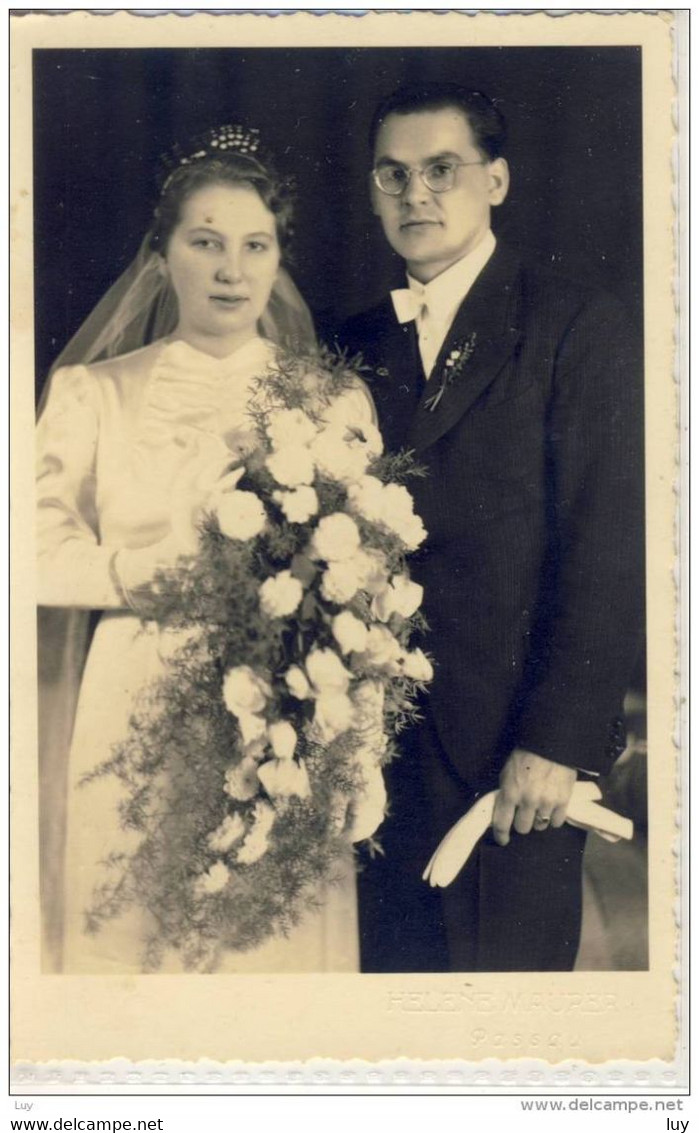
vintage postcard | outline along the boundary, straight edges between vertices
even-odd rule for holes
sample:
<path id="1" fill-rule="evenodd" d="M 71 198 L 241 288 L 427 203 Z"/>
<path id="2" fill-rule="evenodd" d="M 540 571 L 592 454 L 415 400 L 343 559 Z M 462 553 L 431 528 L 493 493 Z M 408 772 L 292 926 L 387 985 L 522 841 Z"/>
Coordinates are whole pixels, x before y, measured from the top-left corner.
<path id="1" fill-rule="evenodd" d="M 680 837 L 684 753 L 678 741 L 676 231 L 675 15 L 671 12 L 541 13 L 109 13 L 16 11 L 11 15 L 13 633 L 12 806 L 12 1036 L 15 1091 L 94 1088 L 158 1082 L 239 1089 L 247 1066 L 320 1066 L 335 1086 L 349 1067 L 396 1066 L 434 1082 L 508 1084 L 616 1083 L 626 1089 L 680 1089 L 684 967 Z"/>

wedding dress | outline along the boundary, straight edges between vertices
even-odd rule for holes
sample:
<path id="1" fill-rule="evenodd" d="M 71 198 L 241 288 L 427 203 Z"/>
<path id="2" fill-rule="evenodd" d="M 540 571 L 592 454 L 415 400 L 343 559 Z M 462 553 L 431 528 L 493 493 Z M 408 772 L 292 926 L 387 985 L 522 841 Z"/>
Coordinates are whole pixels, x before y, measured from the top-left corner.
<path id="1" fill-rule="evenodd" d="M 109 565 L 116 549 L 150 546 L 168 535 L 172 484 L 195 449 L 190 442 L 220 444 L 222 438 L 253 428 L 247 413 L 253 385 L 274 359 L 275 347 L 257 337 L 226 358 L 216 359 L 181 341 L 162 340 L 133 353 L 88 366 L 68 366 L 56 372 L 38 430 L 38 515 L 40 604 L 102 610 L 81 680 L 67 774 L 62 922 L 64 933 L 62 971 L 70 973 L 140 973 L 144 940 L 154 927 L 147 910 L 132 906 L 91 934 L 85 931 L 85 910 L 91 905 L 95 886 L 105 879 L 106 858 L 132 848 L 132 837 L 119 824 L 120 782 L 111 774 L 80 785 L 80 779 L 109 756 L 113 745 L 123 739 L 138 691 L 161 674 L 173 635 L 123 609 Z M 358 971 L 358 936 L 353 863 L 348 861 L 342 881 L 318 894 L 320 902 L 288 936 L 275 938 L 248 953 L 226 952 L 217 970 L 228 973 Z M 332 419 L 372 420 L 373 406 L 359 386 L 341 395 L 325 415 Z M 61 812 L 62 800 L 50 798 L 41 822 L 50 824 Z M 167 952 L 161 971 L 182 971 L 178 953 Z"/>

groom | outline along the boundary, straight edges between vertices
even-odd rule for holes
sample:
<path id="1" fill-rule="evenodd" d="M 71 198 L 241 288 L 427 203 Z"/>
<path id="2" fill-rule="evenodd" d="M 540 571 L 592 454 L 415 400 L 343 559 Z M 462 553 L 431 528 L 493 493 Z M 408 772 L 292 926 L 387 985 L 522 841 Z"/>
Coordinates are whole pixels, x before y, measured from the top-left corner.
<path id="1" fill-rule="evenodd" d="M 411 566 L 422 585 L 436 674 L 418 725 L 404 734 L 401 757 L 388 767 L 390 814 L 379 832 L 382 852 L 366 859 L 360 878 L 360 922 L 363 971 L 569 970 L 575 961 L 581 920 L 583 832 L 563 822 L 575 779 L 606 773 L 624 745 L 621 712 L 641 626 L 642 524 L 642 372 L 635 339 L 616 302 L 528 265 L 490 230 L 491 210 L 506 200 L 509 174 L 502 152 L 505 122 L 485 95 L 442 83 L 400 89 L 377 108 L 372 129 L 372 205 L 390 245 L 405 261 L 408 279 L 378 305 L 348 321 L 340 337 L 342 345 L 362 354 L 373 371 L 372 390 L 387 448 L 411 447 L 429 475 L 409 483 L 429 538 Z M 499 788 L 491 830 L 451 887 L 434 891 L 421 879 L 423 869 L 443 835 L 483 791 Z"/>

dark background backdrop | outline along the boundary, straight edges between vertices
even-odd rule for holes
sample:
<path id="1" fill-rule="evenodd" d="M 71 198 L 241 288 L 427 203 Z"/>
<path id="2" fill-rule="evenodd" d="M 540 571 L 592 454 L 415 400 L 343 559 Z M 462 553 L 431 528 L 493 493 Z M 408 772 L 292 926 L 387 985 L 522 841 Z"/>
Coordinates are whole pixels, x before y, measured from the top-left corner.
<path id="1" fill-rule="evenodd" d="M 102 294 L 135 255 L 154 208 L 157 160 L 173 143 L 218 123 L 235 121 L 257 126 L 284 170 L 294 174 L 300 187 L 292 272 L 309 303 L 326 323 L 374 303 L 400 276 L 400 264 L 388 248 L 369 207 L 367 131 L 375 103 L 404 80 L 447 79 L 485 90 L 498 102 L 509 123 L 512 184 L 507 202 L 494 214 L 494 229 L 566 274 L 618 293 L 640 328 L 642 293 L 641 52 L 634 48 L 507 48 L 202 49 L 38 50 L 34 53 L 35 259 L 37 389 L 41 387 L 51 363 Z"/>

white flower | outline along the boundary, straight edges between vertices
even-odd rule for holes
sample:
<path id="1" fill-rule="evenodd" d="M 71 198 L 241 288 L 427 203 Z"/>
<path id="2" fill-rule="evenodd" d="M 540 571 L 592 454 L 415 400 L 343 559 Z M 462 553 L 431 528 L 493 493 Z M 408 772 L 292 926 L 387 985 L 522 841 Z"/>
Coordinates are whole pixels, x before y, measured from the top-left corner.
<path id="1" fill-rule="evenodd" d="M 266 736 L 266 723 L 263 717 L 254 713 L 240 712 L 237 717 L 243 745 L 246 748 L 260 740 Z"/>
<path id="2" fill-rule="evenodd" d="M 347 492 L 350 509 L 371 522 L 381 522 L 383 515 L 383 500 L 384 484 L 377 478 L 370 475 L 364 475 L 355 483 L 348 486 Z"/>
<path id="3" fill-rule="evenodd" d="M 344 692 L 331 690 L 320 694 L 316 700 L 314 722 L 321 741 L 327 744 L 351 727 L 354 717 L 354 707 L 348 695 Z"/>
<path id="4" fill-rule="evenodd" d="M 307 699 L 311 694 L 311 690 L 310 685 L 303 670 L 299 666 L 295 665 L 289 668 L 285 674 L 285 680 L 291 695 L 300 700 Z"/>
<path id="5" fill-rule="evenodd" d="M 231 797 L 240 801 L 247 801 L 255 796 L 259 789 L 259 781 L 256 761 L 249 756 L 245 756 L 239 763 L 230 766 L 225 776 L 224 791 Z"/>
<path id="6" fill-rule="evenodd" d="M 353 430 L 355 435 L 353 440 L 353 444 L 362 446 L 372 460 L 378 457 L 383 453 L 384 448 L 383 439 L 379 430 L 372 422 L 363 422 L 355 426 L 350 426 Z"/>
<path id="7" fill-rule="evenodd" d="M 415 550 L 425 538 L 426 532 L 421 520 L 415 513 L 412 497 L 403 485 L 393 484 L 384 485 L 376 477 L 364 476 L 357 483 L 348 486 L 348 505 L 351 511 L 362 516 L 370 522 L 376 523 L 385 527 L 403 541 L 407 549 Z"/>
<path id="8" fill-rule="evenodd" d="M 230 879 L 230 872 L 227 866 L 223 862 L 219 861 L 214 864 L 208 871 L 197 878 L 194 884 L 197 897 L 216 894 L 225 888 Z"/>
<path id="9" fill-rule="evenodd" d="M 421 518 L 414 513 L 409 519 L 398 528 L 395 528 L 394 531 L 402 541 L 408 551 L 415 551 L 425 540 L 427 533 Z"/>
<path id="10" fill-rule="evenodd" d="M 336 512 L 321 519 L 314 534 L 311 549 L 315 556 L 330 563 L 350 559 L 360 547 L 360 533 L 354 520 L 347 514 L 340 512 Z"/>
<path id="11" fill-rule="evenodd" d="M 424 682 L 430 682 L 433 678 L 433 668 L 431 662 L 421 649 L 418 649 L 404 654 L 403 663 L 403 670 L 404 674 L 415 681 Z"/>
<path id="12" fill-rule="evenodd" d="M 300 485 L 308 485 L 312 483 L 315 470 L 313 458 L 308 447 L 288 445 L 270 454 L 266 461 L 267 468 L 276 481 L 283 486 L 294 488 Z"/>
<path id="13" fill-rule="evenodd" d="M 267 850 L 269 842 L 269 835 L 275 820 L 275 813 L 273 807 L 264 800 L 260 800 L 255 805 L 253 817 L 253 823 L 251 829 L 237 853 L 237 860 L 243 864 L 251 864 L 260 859 Z"/>
<path id="14" fill-rule="evenodd" d="M 308 445 L 316 436 L 318 429 L 315 424 L 302 409 L 282 409 L 274 412 L 271 416 L 267 425 L 266 432 L 274 450 L 279 450 L 289 446 L 298 447 Z"/>
<path id="15" fill-rule="evenodd" d="M 332 623 L 332 633 L 338 643 L 343 654 L 353 651 L 361 652 L 365 649 L 367 637 L 367 626 L 350 611 L 344 611 L 334 617 Z"/>
<path id="16" fill-rule="evenodd" d="M 266 791 L 272 798 L 294 796 L 307 799 L 311 794 L 311 788 L 306 767 L 303 761 L 297 762 L 291 759 L 271 759 L 260 766 L 258 773 L 260 779 Z"/>
<path id="17" fill-rule="evenodd" d="M 221 532 L 228 538 L 247 541 L 260 534 L 265 526 L 267 517 L 263 504 L 254 492 L 234 490 L 221 496 L 215 508 Z"/>
<path id="18" fill-rule="evenodd" d="M 320 693 L 333 690 L 346 691 L 351 679 L 351 674 L 343 665 L 337 654 L 331 649 L 323 649 L 313 648 L 306 659 L 306 670 L 308 677 L 316 690 Z"/>
<path id="19" fill-rule="evenodd" d="M 403 652 L 399 643 L 385 625 L 371 625 L 368 630 L 365 656 L 368 662 L 374 667 L 383 669 L 393 674 L 400 672 Z"/>
<path id="20" fill-rule="evenodd" d="M 415 514 L 412 497 L 404 486 L 392 483 L 385 485 L 382 498 L 382 507 L 381 522 L 400 538 L 409 550 L 413 550 L 417 548 L 427 535 L 421 519 Z"/>
<path id="21" fill-rule="evenodd" d="M 288 721 L 277 721 L 269 726 L 267 734 L 274 753 L 277 758 L 290 760 L 293 756 L 296 747 L 297 739 L 296 731 Z"/>
<path id="22" fill-rule="evenodd" d="M 264 581 L 260 588 L 260 602 L 263 610 L 269 617 L 284 617 L 294 613 L 303 598 L 303 587 L 300 581 L 292 575 L 289 569 L 280 572 Z"/>
<path id="23" fill-rule="evenodd" d="M 359 578 L 359 588 L 373 594 L 380 592 L 386 586 L 389 574 L 384 553 L 376 549 L 364 550 L 362 547 L 350 561 L 350 565 L 355 569 Z"/>
<path id="24" fill-rule="evenodd" d="M 348 484 L 354 482 L 365 472 L 371 457 L 366 447 L 360 443 L 352 443 L 354 436 L 352 431 L 348 432 L 347 426 L 338 424 L 326 427 L 315 439 L 309 448 L 319 473 L 326 478 Z"/>
<path id="25" fill-rule="evenodd" d="M 318 512 L 319 502 L 315 489 L 309 486 L 303 485 L 298 488 L 288 491 L 274 491 L 273 496 L 274 500 L 279 504 L 287 520 L 291 523 L 305 523 Z"/>
<path id="26" fill-rule="evenodd" d="M 217 829 L 210 834 L 207 843 L 211 851 L 219 853 L 226 853 L 234 843 L 241 839 L 245 831 L 245 822 L 239 813 L 227 815 Z"/>
<path id="27" fill-rule="evenodd" d="M 223 698 L 227 708 L 234 715 L 254 713 L 262 711 L 271 692 L 269 686 L 250 666 L 240 665 L 228 670 L 223 680 Z"/>
<path id="28" fill-rule="evenodd" d="M 387 622 L 393 613 L 397 613 L 406 618 L 411 617 L 419 607 L 422 601 L 423 587 L 414 582 L 406 575 L 396 575 L 387 586 L 373 598 L 371 609 L 373 615 L 381 621 Z"/>
<path id="29" fill-rule="evenodd" d="M 349 837 L 352 842 L 358 842 L 370 837 L 382 823 L 385 814 L 387 799 L 382 770 L 373 759 L 362 760 L 363 789 L 355 798 L 352 810 Z"/>
<path id="30" fill-rule="evenodd" d="M 357 570 L 353 560 L 331 563 L 323 574 L 321 582 L 321 593 L 326 600 L 335 604 L 344 605 L 352 599 L 361 585 L 361 577 Z"/>

